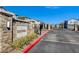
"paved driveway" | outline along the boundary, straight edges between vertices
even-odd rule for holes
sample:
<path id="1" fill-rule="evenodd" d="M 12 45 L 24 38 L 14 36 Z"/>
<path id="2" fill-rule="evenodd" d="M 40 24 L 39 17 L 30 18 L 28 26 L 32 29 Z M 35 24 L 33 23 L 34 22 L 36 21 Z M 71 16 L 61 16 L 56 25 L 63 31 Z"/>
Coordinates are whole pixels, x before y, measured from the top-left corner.
<path id="1" fill-rule="evenodd" d="M 57 30 L 49 31 L 48 35 L 46 35 L 46 38 L 45 36 L 41 42 L 40 42 L 29 51 L 31 53 L 78 53 L 79 51 L 79 33 L 77 32 L 75 32 L 63 29 L 64 30 Z"/>

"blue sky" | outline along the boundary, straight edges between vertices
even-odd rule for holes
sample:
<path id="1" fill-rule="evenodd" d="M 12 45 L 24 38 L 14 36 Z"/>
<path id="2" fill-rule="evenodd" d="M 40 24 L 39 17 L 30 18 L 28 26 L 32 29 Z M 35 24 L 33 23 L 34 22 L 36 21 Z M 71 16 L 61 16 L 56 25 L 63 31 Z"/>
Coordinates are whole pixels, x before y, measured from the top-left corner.
<path id="1" fill-rule="evenodd" d="M 28 17 L 40 20 L 46 23 L 57 24 L 64 21 L 64 20 L 68 20 L 72 18 L 74 18 L 78 19 L 79 17 L 79 6 L 5 6 L 5 7 L 7 10 L 12 12 L 18 15 L 24 16 L 28 16 Z"/>

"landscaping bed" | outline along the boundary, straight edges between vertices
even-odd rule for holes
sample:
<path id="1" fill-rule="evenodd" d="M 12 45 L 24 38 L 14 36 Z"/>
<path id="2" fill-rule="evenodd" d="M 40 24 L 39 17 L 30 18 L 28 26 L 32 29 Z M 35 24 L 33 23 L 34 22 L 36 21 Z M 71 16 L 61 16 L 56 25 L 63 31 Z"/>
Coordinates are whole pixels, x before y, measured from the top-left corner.
<path id="1" fill-rule="evenodd" d="M 32 32 L 26 36 L 22 38 L 18 39 L 13 42 L 13 44 L 11 44 L 11 46 L 13 49 L 14 50 L 9 53 L 26 53 L 26 50 L 28 53 L 28 49 L 29 50 L 37 43 L 46 35 L 47 32 L 48 34 L 48 30 L 43 30 L 41 35 L 37 34 L 34 32 Z"/>
<path id="2" fill-rule="evenodd" d="M 40 36 L 35 33 L 33 32 L 24 37 L 19 39 L 15 40 L 12 45 L 11 45 L 14 50 L 13 52 L 12 50 L 13 53 L 17 53 L 21 52 L 24 48 L 25 47 L 29 44 L 31 44 L 35 39 L 39 37 Z"/>

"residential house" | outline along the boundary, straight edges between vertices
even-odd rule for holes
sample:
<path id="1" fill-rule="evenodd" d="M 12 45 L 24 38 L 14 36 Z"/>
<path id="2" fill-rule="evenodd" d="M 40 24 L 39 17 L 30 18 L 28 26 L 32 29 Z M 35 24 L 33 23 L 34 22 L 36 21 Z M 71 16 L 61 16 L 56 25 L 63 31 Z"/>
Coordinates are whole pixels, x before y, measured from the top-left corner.
<path id="1" fill-rule="evenodd" d="M 68 24 L 67 25 L 68 29 L 73 30 L 77 30 L 78 20 L 79 19 L 70 19 L 72 20 L 68 20 Z"/>

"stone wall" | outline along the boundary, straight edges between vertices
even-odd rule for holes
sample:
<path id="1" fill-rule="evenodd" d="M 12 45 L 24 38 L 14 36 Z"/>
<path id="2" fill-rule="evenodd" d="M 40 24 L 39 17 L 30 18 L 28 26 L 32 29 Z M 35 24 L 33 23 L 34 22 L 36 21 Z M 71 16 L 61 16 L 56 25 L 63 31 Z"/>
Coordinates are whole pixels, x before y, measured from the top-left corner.
<path id="1" fill-rule="evenodd" d="M 28 30 L 27 32 L 28 28 L 29 22 L 18 20 L 16 18 L 16 20 L 10 15 L 8 15 L 0 13 L 0 52 L 10 52 L 12 49 L 11 45 L 15 39 L 20 39 L 22 37 L 26 36 L 28 32 Z"/>
<path id="2" fill-rule="evenodd" d="M 26 36 L 28 33 L 29 22 L 19 21 L 21 20 L 13 20 L 13 41 L 16 39 L 20 39 L 22 37 Z"/>

